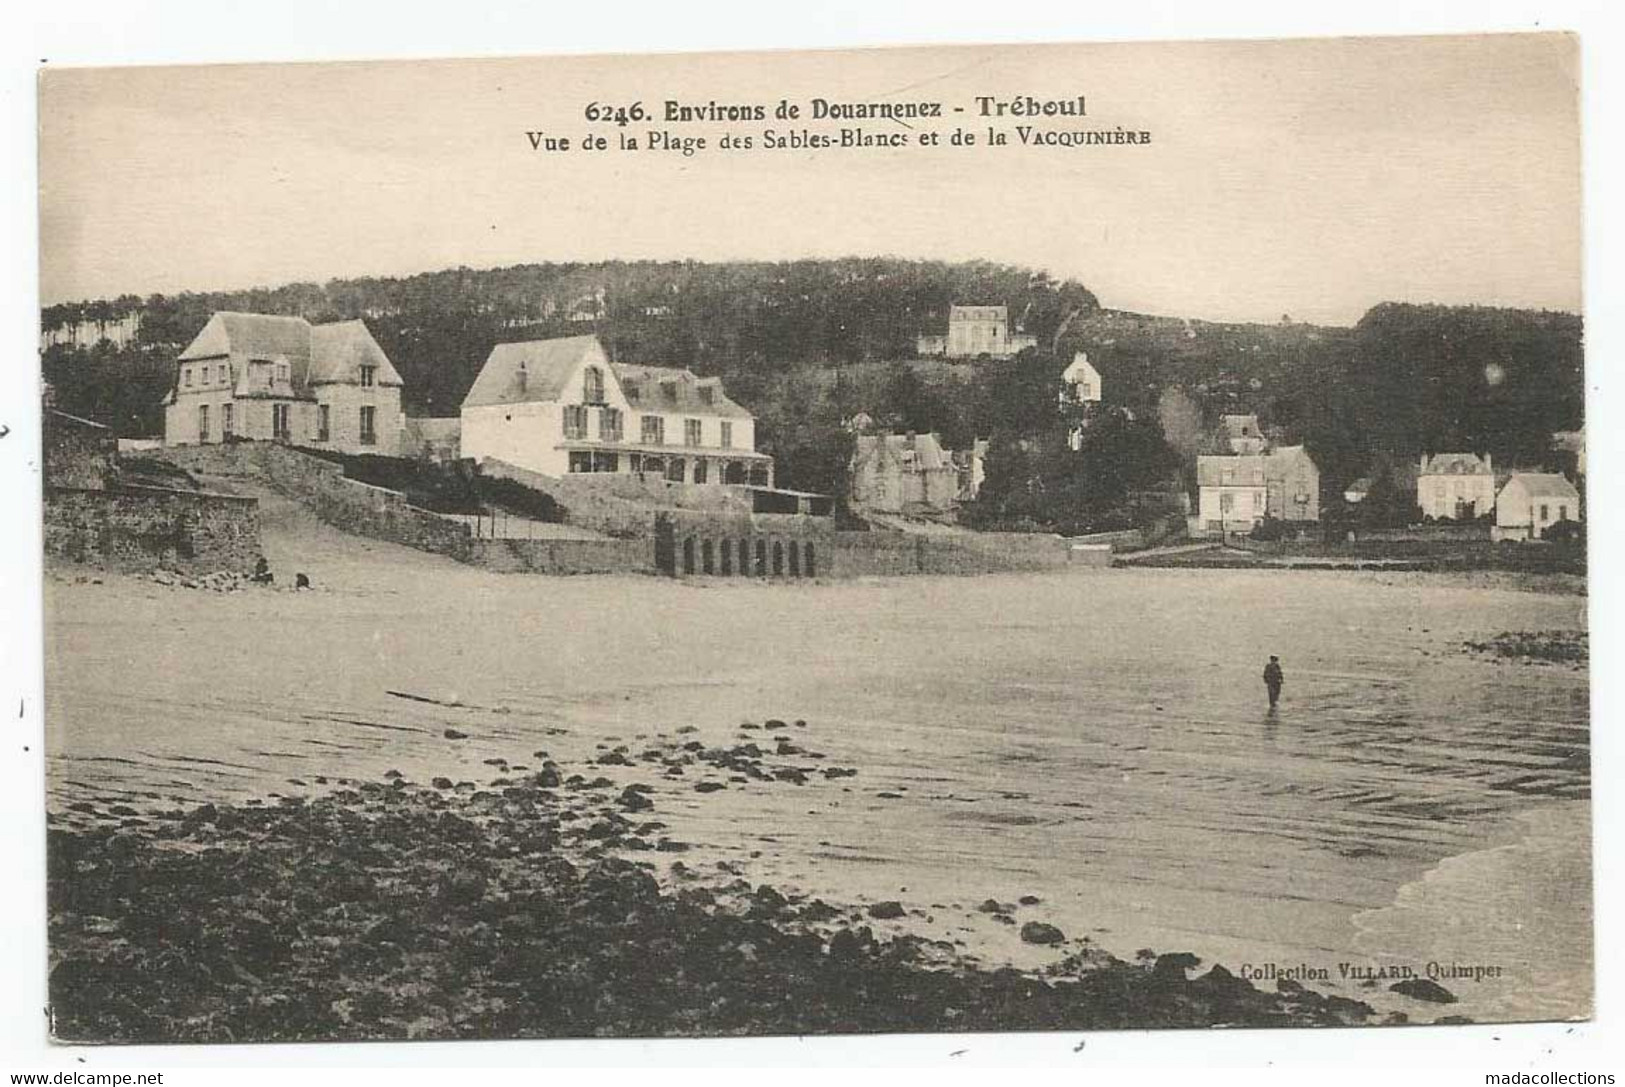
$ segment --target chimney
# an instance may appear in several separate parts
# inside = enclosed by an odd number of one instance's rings
[[[521,359],[518,365],[517,372],[517,376],[519,392],[523,394],[527,391],[527,370],[525,361]]]

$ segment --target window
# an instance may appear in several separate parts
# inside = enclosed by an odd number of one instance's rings
[[[710,405],[715,404],[715,387],[710,385],[704,385],[699,388],[699,396],[703,403]]]
[[[1566,505],[1560,504],[1557,508],[1557,520],[1562,521],[1567,519],[1566,510]]]
[[[1227,514],[1233,512],[1235,503],[1233,494],[1228,492],[1223,492],[1220,496],[1220,507],[1221,513]]]
[[[708,462],[703,459],[697,459],[694,466],[693,475],[693,482],[697,484],[708,483]]]
[[[198,415],[199,440],[204,442],[208,441],[210,437],[209,422],[209,405],[199,405]]]
[[[331,410],[330,405],[323,404],[318,406],[318,431],[316,441],[325,442],[330,441],[330,432]]]
[[[618,442],[623,440],[623,417],[621,412],[617,409],[606,407],[599,410],[599,440],[607,442]]]
[[[592,456],[590,452],[584,451],[571,451],[568,457],[568,472],[573,473],[586,473],[592,471]]]
[[[581,440],[587,438],[587,408],[583,405],[565,405],[563,409],[563,420],[564,438],[572,440]]]
[[[630,382],[623,382],[621,386],[622,392],[629,403],[638,403],[640,400],[641,392],[640,388],[636,383]]]
[[[222,439],[231,438],[234,434],[234,404],[227,403],[222,406]]]
[[[667,463],[665,477],[670,482],[684,482],[686,477],[686,461],[681,458],[673,458]]]
[[[724,448],[732,448],[733,424],[729,421],[724,421],[720,423],[720,445]]]
[[[287,441],[291,438],[290,415],[290,405],[283,403],[272,405],[273,436],[275,440]]]
[[[1549,519],[1549,506],[1546,504],[1541,504],[1539,510],[1540,520],[1544,522]]]
[[[592,452],[592,471],[602,473],[619,473],[619,455],[615,453],[599,452]]]
[[[641,439],[644,444],[659,445],[664,444],[664,421],[662,417],[646,415],[641,417]]]
[[[376,366],[370,365],[363,365],[359,367],[359,383],[361,387],[369,388],[375,386],[376,376]]]
[[[589,404],[602,404],[605,399],[605,384],[603,371],[599,367],[592,366],[585,369],[583,373],[583,400]]]
[[[699,446],[703,444],[703,427],[702,420],[696,419],[685,419],[684,426],[685,444],[689,446]]]
[[[192,371],[190,367],[183,367],[181,372],[183,385],[189,387],[192,385]]]
[[[287,383],[289,379],[290,368],[288,363],[283,362],[276,364],[276,380],[280,383]]]
[[[228,382],[228,369],[226,365],[222,364],[218,369],[218,379],[220,383],[225,384]]]
[[[663,381],[661,384],[661,393],[666,402],[676,404],[678,395],[678,387],[676,381]]]
[[[376,407],[368,405],[360,408],[360,443],[366,445],[375,445],[377,440],[376,429]]]

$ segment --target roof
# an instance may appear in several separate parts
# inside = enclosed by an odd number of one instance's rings
[[[1265,486],[1268,456],[1256,455],[1201,455],[1197,457],[1198,486]],[[1233,474],[1228,481],[1224,477],[1227,467]]]
[[[589,359],[604,361],[602,351],[595,335],[578,336],[495,345],[462,404],[462,408],[556,400],[575,369]]]
[[[1513,473],[1505,487],[1519,486],[1531,498],[1548,498],[1579,499],[1578,491],[1566,477],[1553,473]]]
[[[933,470],[953,467],[951,455],[945,451],[934,433],[916,434],[866,435],[857,437],[854,457],[854,461],[863,461],[885,453],[900,459],[907,451],[914,453],[914,466],[920,470]]]
[[[215,313],[178,358],[182,362],[221,358],[234,355],[288,363],[291,386],[302,391],[317,383],[360,383],[360,365],[375,366],[374,383],[386,386],[400,386],[404,382],[361,319],[312,326],[301,317],[221,311]],[[249,394],[246,372],[237,376],[237,395]]]
[[[1079,351],[1075,354],[1071,362],[1063,372],[1063,379],[1070,379],[1073,375],[1081,373],[1099,377],[1098,371],[1089,360],[1087,353]]]
[[[1424,457],[1418,475],[1493,475],[1490,465],[1483,459],[1473,453],[1442,453]]]
[[[990,320],[1007,321],[1008,309],[1005,305],[951,305],[949,313],[949,321]]]
[[[310,354],[310,324],[301,317],[220,311],[214,314],[204,328],[179,357],[181,361],[221,357],[232,354],[240,354],[266,357],[283,356],[305,360]]]
[[[685,369],[615,363],[611,365],[630,405],[637,408],[687,414],[750,418],[750,412],[728,398],[723,390],[720,378],[702,378]]]
[[[361,319],[313,326],[310,330],[311,356],[308,380],[309,384],[357,383],[361,366],[375,367],[373,382],[381,386],[399,386],[404,382]]]

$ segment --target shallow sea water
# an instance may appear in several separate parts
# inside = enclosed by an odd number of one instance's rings
[[[316,533],[279,543],[273,524],[268,547],[276,567],[310,570],[319,591],[211,594],[112,577],[103,585],[47,584],[49,794],[55,811],[86,797],[144,807],[315,791],[320,776],[492,779],[491,757],[532,765],[540,748],[566,763],[689,724],[706,743],[734,742],[740,721],[806,720],[792,738],[859,776],[693,792],[693,782],[621,767],[609,776],[654,784],[658,817],[696,847],[685,863],[735,859],[753,879],[850,902],[896,898],[920,913],[895,923],[953,940],[989,962],[1039,963],[1054,957],[974,909],[984,898],[1040,897],[1017,918],[1045,920],[1114,952],[1187,950],[1235,970],[1267,963],[1332,967],[1334,981],[1315,985],[1427,1020],[1443,1013],[1502,1019],[1584,1016],[1590,1007],[1588,680],[1580,669],[1494,662],[1462,652],[1461,642],[1506,630],[1583,629],[1585,597],[1480,588],[1424,574],[1139,570],[799,585],[494,575],[403,550]],[[1335,977],[1336,965],[1422,964],[1431,960],[1502,965],[1501,981],[1453,985],[1459,1005],[1426,1005]],[[1268,714],[1259,673],[1270,652],[1282,656],[1288,682],[1279,712]]]

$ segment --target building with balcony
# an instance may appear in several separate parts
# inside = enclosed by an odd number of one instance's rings
[[[595,335],[496,345],[461,405],[461,456],[478,460],[493,459],[549,476],[615,474],[701,485],[730,484],[773,487],[773,459],[755,450],[755,417],[727,397],[719,378],[702,378],[685,369],[611,363]]]

